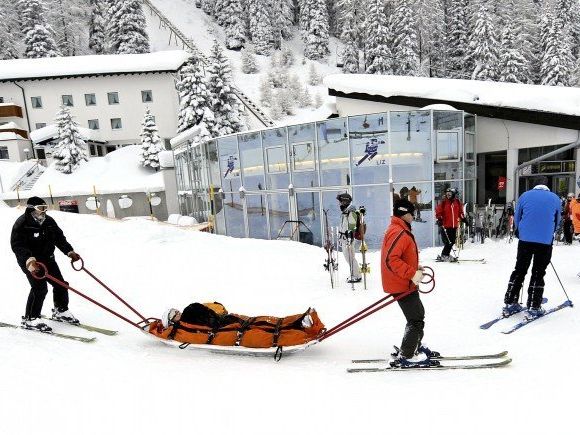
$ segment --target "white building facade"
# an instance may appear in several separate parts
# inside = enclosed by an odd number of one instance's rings
[[[101,156],[120,146],[139,143],[142,120],[147,107],[155,117],[160,136],[169,149],[169,139],[176,135],[179,104],[174,75],[187,59],[186,51],[173,51],[131,55],[82,56],[44,59],[24,59],[0,61],[0,110],[0,125],[11,121],[28,133],[54,123],[61,105],[68,106],[76,122],[82,127],[98,131],[98,135],[102,140],[102,145],[93,144],[88,151],[92,156]],[[43,144],[35,144],[35,158],[46,159]],[[21,159],[23,152],[8,153],[7,159],[17,161]]]
[[[413,110],[436,104],[443,104],[476,115],[477,189],[477,200],[481,205],[491,199],[494,204],[513,200],[518,194],[528,189],[532,178],[538,175],[547,175],[551,190],[560,195],[580,191],[580,153],[577,146],[580,142],[580,88],[573,88],[417,77],[407,77],[368,75],[328,75],[323,81],[335,98],[338,116],[352,116],[358,114],[397,110]],[[564,151],[517,171],[518,166],[551,152],[567,147]]]

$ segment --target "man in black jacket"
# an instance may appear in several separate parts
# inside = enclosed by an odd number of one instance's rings
[[[75,262],[81,258],[66,239],[62,231],[52,217],[46,215],[48,207],[44,200],[38,197],[30,197],[27,202],[25,213],[16,220],[11,233],[11,247],[16,256],[18,264],[26,276],[31,286],[24,316],[22,322],[22,326],[28,329],[36,329],[47,332],[52,329],[41,320],[41,312],[44,300],[48,290],[46,278],[38,280],[31,275],[35,272],[40,272],[39,261],[46,265],[48,273],[61,281],[65,282],[55,260],[54,253],[56,247]],[[52,319],[70,323],[80,323],[68,309],[68,293],[67,289],[51,281],[53,289],[53,298],[55,307],[52,311]]]

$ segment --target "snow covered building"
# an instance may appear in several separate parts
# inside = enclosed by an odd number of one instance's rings
[[[351,116],[366,113],[399,110],[410,110],[417,111],[426,106],[445,104],[463,112],[476,115],[476,121],[464,115],[465,133],[463,147],[477,148],[477,203],[482,204],[490,199],[495,203],[504,203],[512,200],[530,187],[530,179],[539,174],[548,176],[551,189],[561,195],[580,190],[580,153],[578,149],[580,134],[580,88],[545,86],[482,81],[372,75],[348,75],[339,74],[327,76],[324,80],[330,95],[335,96],[338,116]],[[433,144],[433,162],[437,167],[439,139],[437,135]],[[471,140],[470,131],[475,135],[475,145],[466,141]],[[397,174],[393,173],[394,183],[399,181]],[[466,197],[471,196],[466,188]]]
[[[82,127],[95,131],[100,140],[89,145],[89,153],[94,156],[101,156],[121,146],[140,142],[139,134],[145,110],[149,108],[154,116],[162,139],[169,148],[169,139],[174,136],[177,129],[178,98],[173,76],[186,61],[187,55],[186,51],[176,50],[142,54],[116,55],[100,55],[31,59],[0,60],[0,124],[11,122],[26,135],[21,137],[27,140],[30,133],[53,124],[61,105],[69,107],[77,123]],[[32,157],[45,158],[46,137],[44,142],[35,143]],[[24,159],[24,153],[20,152],[16,157],[2,147],[0,141],[0,148],[4,153],[0,158],[15,160]],[[20,144],[20,150],[27,146]]]
[[[420,246],[432,246],[439,243],[433,220],[434,204],[447,187],[455,187],[464,192],[466,200],[473,203],[475,196],[475,119],[473,115],[449,108],[440,110],[396,110],[346,116],[321,121],[229,135],[202,143],[195,141],[195,135],[183,135],[173,140],[181,214],[194,216],[198,221],[212,220],[217,233],[231,236],[267,239],[288,238],[321,246],[326,232],[324,210],[328,216],[329,226],[337,227],[341,218],[336,195],[346,191],[352,194],[355,205],[366,207],[367,243],[372,248],[379,248],[391,215],[393,194],[409,198],[418,208],[414,233]]]

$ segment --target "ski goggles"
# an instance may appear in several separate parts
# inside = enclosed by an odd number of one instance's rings
[[[28,205],[27,207],[35,210],[41,212],[46,212],[48,209],[48,205],[44,204],[40,204],[42,205]]]

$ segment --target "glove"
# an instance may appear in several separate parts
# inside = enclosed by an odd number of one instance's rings
[[[365,215],[366,211],[366,208],[363,206],[362,205],[359,209],[360,214]]]
[[[30,257],[26,262],[26,266],[27,270],[31,273],[33,273],[39,270],[40,268],[38,265],[36,260],[35,257]]]
[[[443,221],[441,219],[437,219],[436,223],[440,228],[443,224]]]
[[[461,221],[462,223],[467,225],[468,223],[468,221],[466,217],[462,217],[464,218],[461,218]]]
[[[419,269],[419,270],[416,271],[412,279],[412,282],[416,285],[420,285],[418,284],[422,281],[423,275],[423,271]]]
[[[74,251],[72,251],[67,254],[67,256],[74,262],[80,260],[81,256]]]

